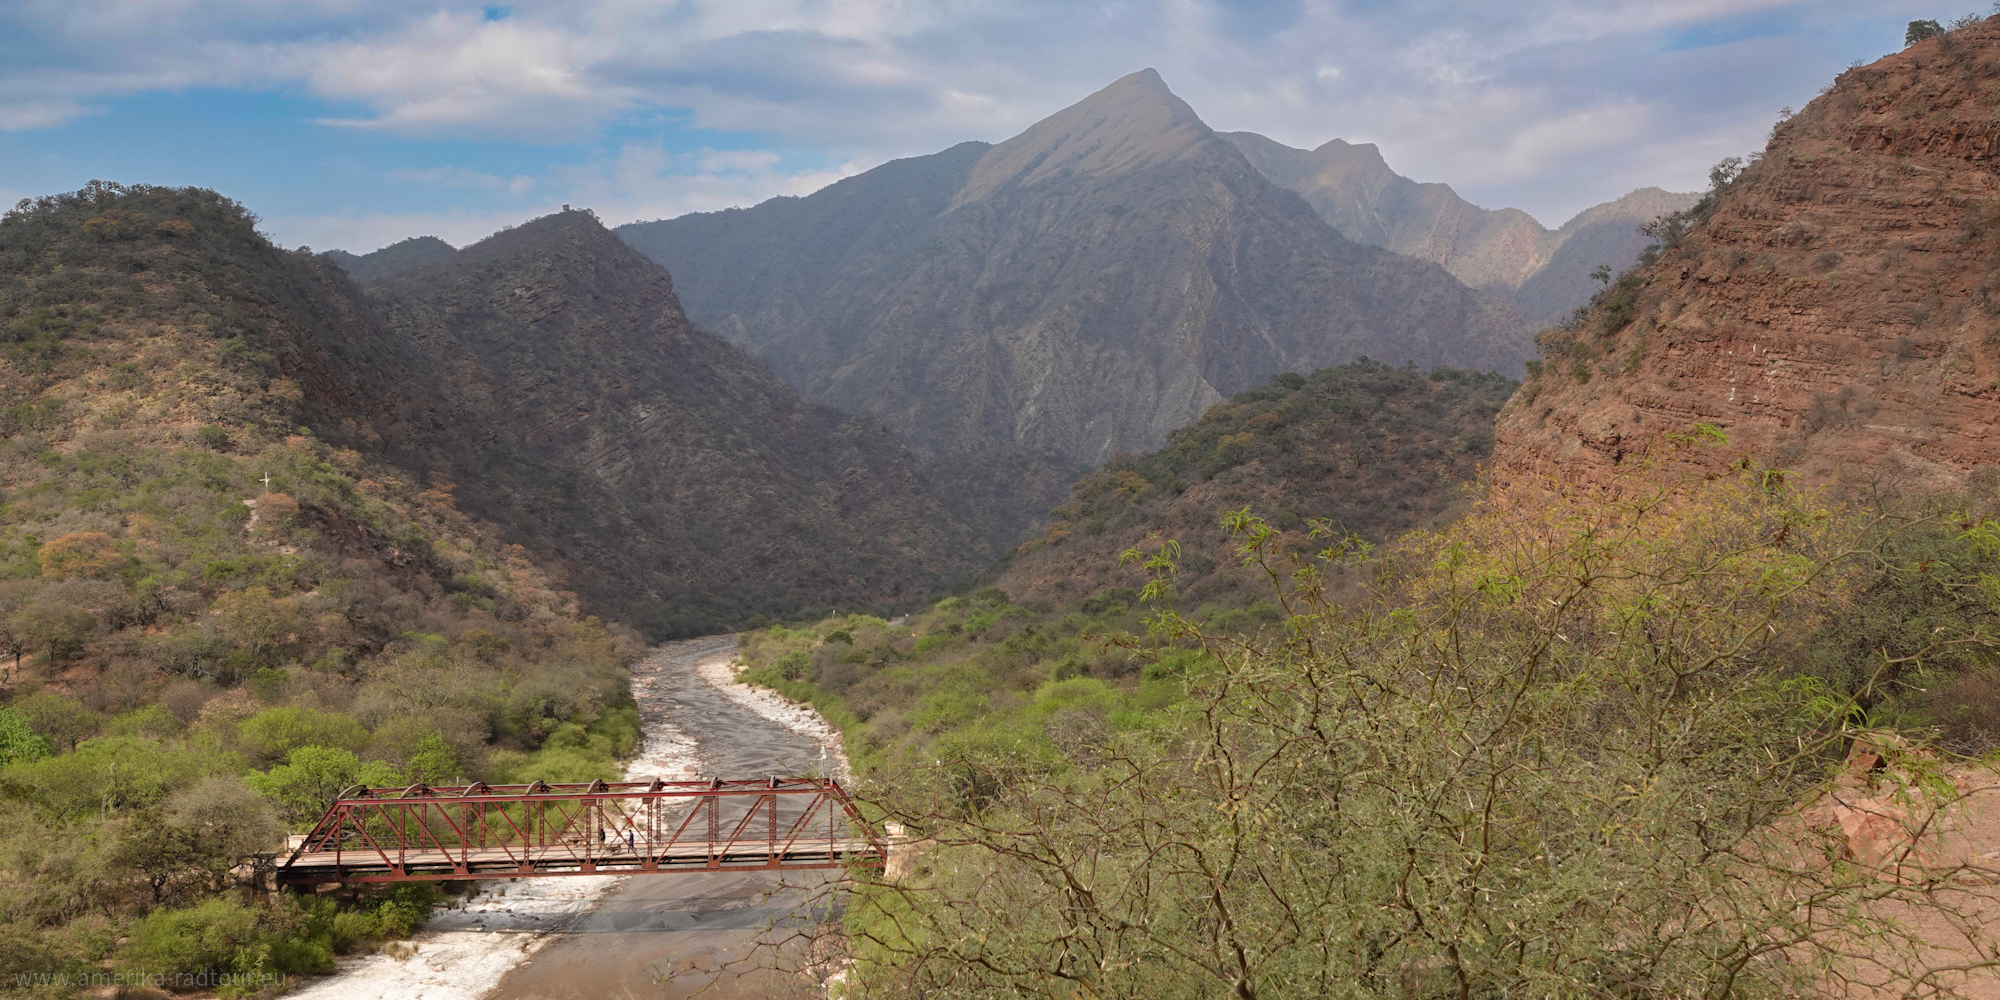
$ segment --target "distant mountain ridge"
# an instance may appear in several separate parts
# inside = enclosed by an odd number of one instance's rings
[[[322,255],[342,267],[357,283],[366,284],[406,272],[451,255],[457,251],[450,244],[434,236],[420,236],[406,239],[364,255],[358,255],[342,250],[330,250]]]
[[[402,465],[455,481],[462,506],[500,524],[531,550],[564,566],[587,605],[658,636],[701,634],[731,627],[755,611],[780,617],[812,608],[915,600],[976,570],[993,552],[943,506],[923,479],[916,459],[875,420],[843,414],[806,400],[740,349],[690,327],[668,273],[612,235],[587,211],[566,211],[523,224],[370,287],[366,295],[390,342],[370,371],[377,449]]]
[[[1249,131],[1222,134],[1273,181],[1299,193],[1349,239],[1438,263],[1467,285],[1508,297],[1532,326],[1550,326],[1587,301],[1599,287],[1588,274],[1602,264],[1619,273],[1631,266],[1649,240],[1636,230],[1639,224],[1692,205],[1699,196],[1646,187],[1586,210],[1555,230],[1548,230],[1526,213],[1516,209],[1485,210],[1462,199],[1445,183],[1419,183],[1392,171],[1374,144],[1351,144],[1336,138],[1313,150],[1296,149]]]
[[[1197,421],[1174,432],[1158,452],[1122,456],[1073,484],[1069,501],[1051,511],[1049,530],[1019,546],[1002,563],[992,581],[1014,599],[1064,609],[1113,587],[1105,597],[1135,604],[1148,572],[1119,556],[1129,549],[1152,550],[1171,538],[1181,547],[1175,590],[1189,612],[1205,606],[1241,606],[1269,596],[1268,581],[1238,558],[1241,542],[1220,526],[1224,513],[1247,507],[1290,535],[1282,547],[1310,551],[1329,543],[1308,538],[1315,521],[1379,544],[1409,530],[1439,523],[1464,504],[1465,489],[1492,452],[1494,417],[1519,383],[1493,373],[1388,366],[1365,358],[1305,375],[1287,372],[1211,408]]]
[[[1517,370],[1530,348],[1525,325],[1506,302],[1470,290],[1436,265],[1350,242],[1294,193],[1271,182],[1169,90],[1155,71],[1136,72],[996,146],[973,143],[885,165],[803,198],[775,199],[750,208],[619,227],[619,235],[674,273],[691,318],[748,349],[815,400],[878,417],[926,458],[1010,453],[1046,456],[1057,467],[1097,464],[1117,453],[1150,449],[1216,402],[1285,370],[1310,370],[1365,355],[1392,362]],[[1060,497],[1059,481],[1043,492],[1036,514]]]

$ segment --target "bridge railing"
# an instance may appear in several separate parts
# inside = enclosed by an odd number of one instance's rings
[[[650,781],[444,786],[414,785],[404,788],[353,788],[342,794],[299,845],[276,866],[282,884],[532,877],[587,874],[696,872],[730,869],[799,870],[884,865],[887,848],[836,780],[816,777],[767,778],[746,780]]]

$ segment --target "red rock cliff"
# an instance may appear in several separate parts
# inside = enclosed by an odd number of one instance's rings
[[[1545,360],[1498,418],[1495,463],[1503,474],[1553,472],[1573,480],[1602,481],[1611,469],[1704,422],[1729,436],[1728,456],[1750,455],[1822,479],[1849,469],[1887,466],[1943,483],[2000,458],[2000,94],[2000,20],[1991,20],[1847,72],[1799,114],[1778,126],[1765,153],[1717,190],[1683,237],[1609,287],[1574,324],[1539,336]]]

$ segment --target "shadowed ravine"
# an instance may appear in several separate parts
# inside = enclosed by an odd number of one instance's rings
[[[792,915],[808,894],[802,887],[773,894],[780,884],[775,877],[761,874],[722,873],[633,876],[606,894],[597,905],[511,973],[489,997],[545,1000],[687,997],[706,987],[703,997],[761,997],[785,994],[794,979],[768,972],[738,978],[735,965],[718,977],[717,970],[750,957],[760,932]],[[694,744],[701,775],[747,778],[825,769],[821,744],[813,737],[785,728],[736,703],[696,674],[697,664],[734,651],[735,637],[707,637],[658,647],[656,672],[642,669],[633,686],[649,738],[671,725]],[[793,873],[788,880],[794,887],[819,883],[815,873]]]

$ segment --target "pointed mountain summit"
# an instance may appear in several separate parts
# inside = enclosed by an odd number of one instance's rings
[[[614,236],[586,211],[569,211],[534,220],[369,288],[368,297],[400,354],[379,359],[372,382],[401,407],[375,424],[381,449],[403,465],[457,483],[459,506],[504,526],[512,539],[564,567],[587,605],[665,638],[732,628],[753,611],[778,616],[837,605],[913,600],[976,569],[992,553],[937,500],[913,455],[875,420],[843,414],[805,399],[743,351],[688,324],[667,272]]]
[[[1550,325],[1587,301],[1598,288],[1588,274],[1602,264],[1619,272],[1631,266],[1648,240],[1636,230],[1639,224],[1692,205],[1698,196],[1646,188],[1590,208],[1553,232],[1519,209],[1485,210],[1461,198],[1448,184],[1417,182],[1393,172],[1374,144],[1352,144],[1336,138],[1310,151],[1287,146],[1256,133],[1236,132],[1225,135],[1267,178],[1301,195],[1348,239],[1440,264],[1467,285],[1509,298],[1533,327]]]
[[[1028,456],[1054,474],[1154,446],[1216,402],[1282,371],[1308,370],[1366,355],[1384,361],[1514,370],[1531,349],[1525,326],[1509,305],[1465,287],[1436,265],[1349,242],[1297,195],[1270,182],[1147,69],[1123,78],[995,147],[965,146],[880,167],[802,199],[774,199],[756,207],[620,227],[620,236],[676,274],[692,319],[749,349],[807,395],[835,406],[875,415],[938,467],[989,468],[1002,456]],[[1062,482],[1045,478],[1022,492],[1021,517],[993,529],[1003,538],[1059,499]]]
[[[1196,155],[1213,136],[1191,107],[1170,91],[1156,70],[1148,68],[1129,75],[992,148],[977,164],[953,203],[959,205],[991,197],[1008,186],[1029,187],[1062,179],[1111,178],[1166,164],[1185,156]]]

